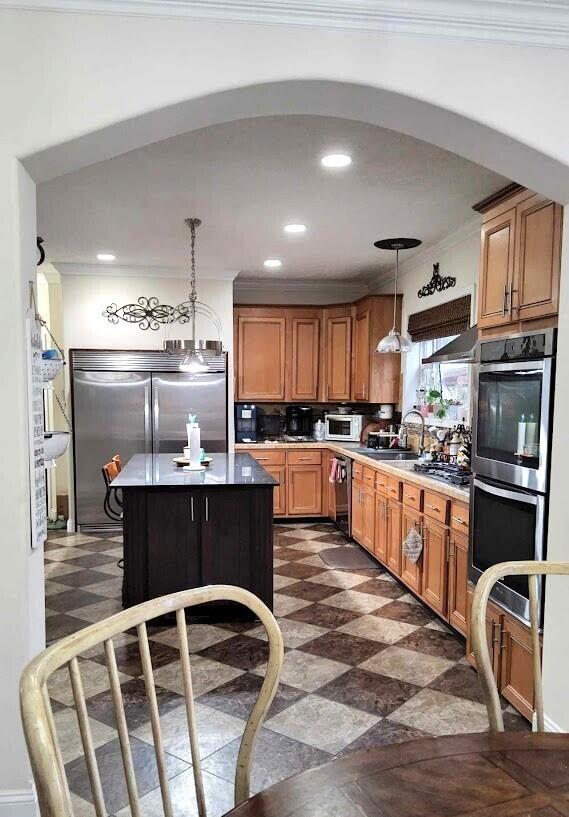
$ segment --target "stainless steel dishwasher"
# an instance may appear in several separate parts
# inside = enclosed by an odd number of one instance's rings
[[[336,509],[335,522],[337,526],[346,536],[350,536],[351,530],[351,479],[352,461],[347,457],[340,455],[336,455],[331,463],[331,474],[334,478],[335,503]]]

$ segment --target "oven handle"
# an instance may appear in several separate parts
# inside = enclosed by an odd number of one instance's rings
[[[546,367],[546,359],[503,363],[496,361],[478,364],[479,372],[491,372],[496,373],[512,371],[528,374],[542,374]]]
[[[538,498],[535,496],[527,494],[522,492],[506,490],[483,482],[478,479],[474,479],[473,485],[483,491],[490,494],[514,501],[536,506],[538,505]]]

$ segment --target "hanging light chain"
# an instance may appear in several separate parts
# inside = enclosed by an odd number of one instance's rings
[[[195,250],[196,228],[201,225],[201,219],[197,218],[189,218],[184,221],[190,230],[191,239],[190,252],[190,289],[189,300],[194,305],[197,299],[196,286],[195,259]]]

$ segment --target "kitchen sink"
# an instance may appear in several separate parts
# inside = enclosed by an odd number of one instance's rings
[[[355,450],[356,452],[375,460],[386,461],[418,460],[418,455],[414,452],[400,452],[387,449],[385,450],[377,450],[366,448],[360,448]]]

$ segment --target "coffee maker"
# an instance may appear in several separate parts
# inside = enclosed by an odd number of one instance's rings
[[[300,406],[286,406],[286,431],[288,436],[295,437],[305,437],[312,438],[313,430],[313,412],[312,407]]]
[[[235,404],[235,439],[237,443],[257,442],[257,406],[254,404]]]

